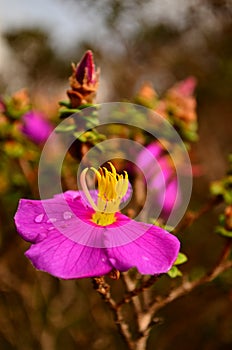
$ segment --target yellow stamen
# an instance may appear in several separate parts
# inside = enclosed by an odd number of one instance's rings
[[[86,183],[86,175],[88,168],[84,169],[81,175],[81,180],[82,188],[90,204],[95,211],[92,217],[92,221],[97,224],[102,226],[106,226],[111,224],[116,221],[115,213],[119,211],[119,207],[121,200],[125,195],[127,191],[128,187],[128,175],[126,171],[122,175],[117,174],[116,170],[113,164],[109,162],[111,168],[111,172],[104,167],[97,171],[94,167],[89,168],[95,173],[97,179],[98,185],[98,199],[96,205],[91,196]]]

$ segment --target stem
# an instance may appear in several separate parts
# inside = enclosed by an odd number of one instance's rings
[[[110,289],[110,285],[106,283],[104,277],[93,278],[94,287],[109,305],[114,314],[115,322],[119,330],[119,331],[127,345],[129,350],[145,350],[151,328],[157,321],[154,317],[156,312],[176,299],[190,292],[197,287],[205,283],[210,282],[223,272],[232,267],[232,261],[228,260],[232,245],[232,239],[227,239],[224,248],[218,261],[214,268],[202,277],[191,282],[185,279],[183,279],[182,285],[173,290],[165,297],[158,297],[154,302],[150,304],[148,310],[144,312],[135,309],[137,317],[139,336],[134,342],[128,326],[129,325],[125,322],[121,307],[132,300],[132,298],[136,296],[147,288],[149,288],[157,280],[159,276],[152,276],[147,280],[142,283],[140,287],[134,289],[128,292],[122,300],[117,303],[111,296]],[[124,276],[124,282],[128,288],[129,285],[128,279]]]
[[[110,307],[114,314],[114,316],[115,322],[119,331],[128,347],[129,350],[134,350],[134,343],[127,323],[125,322],[121,306],[116,304],[115,300],[111,297],[110,289],[110,285],[109,284],[105,282],[104,276],[100,277],[92,278],[93,282],[94,288],[101,296],[105,302],[109,304]]]
[[[148,337],[150,332],[150,328],[148,328],[146,332],[136,341],[135,349],[133,350],[145,350],[146,348]]]
[[[31,192],[34,197],[38,197],[39,193],[37,187],[36,185],[35,187],[36,179],[36,174],[31,167],[28,161],[25,159],[20,158],[18,161],[18,163],[19,167],[23,174],[26,180]]]
[[[154,323],[157,323],[157,321],[154,317],[157,311],[159,310],[176,299],[190,292],[197,287],[205,283],[210,282],[223,272],[232,267],[232,261],[228,261],[227,259],[229,256],[232,244],[232,240],[228,239],[220,257],[218,262],[212,270],[208,273],[202,277],[194,281],[190,282],[185,280],[182,285],[170,292],[169,296],[163,297],[158,297],[154,302],[150,304],[148,311],[140,315],[139,322],[140,333],[141,335],[137,341],[136,344],[135,350],[145,350],[147,341],[150,331],[150,330]]]
[[[140,287],[134,289],[128,292],[124,297],[117,305],[120,306],[131,301],[133,297],[138,296],[138,294],[139,294],[150,287],[156,282],[159,277],[160,276],[151,276],[150,278],[142,283]]]
[[[215,206],[219,204],[223,201],[221,197],[215,197],[211,199],[205,204],[205,205],[200,208],[197,212],[189,211],[186,213],[183,219],[179,224],[174,231],[175,235],[176,234],[179,232],[184,230],[190,226],[197,220],[206,213],[213,209]]]
[[[129,275],[128,272],[121,274],[121,278],[123,282],[126,289],[127,295],[133,291],[136,287],[136,280],[132,280]],[[132,301],[136,315],[138,315],[142,310],[142,306],[138,295],[133,298],[132,297]],[[121,305],[123,304],[122,301],[118,304],[122,303]],[[123,300],[126,298],[124,297],[122,300]]]
[[[210,282],[215,279],[218,275],[232,267],[232,261],[227,260],[228,256],[229,256],[232,245],[232,240],[228,239],[225,245],[218,262],[211,271],[206,274],[202,277],[198,279],[191,282],[185,280],[182,285],[170,292],[169,296],[162,298],[158,298],[150,307],[148,314],[154,315],[157,311],[165,306],[174,300],[190,292],[197,287],[205,283]]]

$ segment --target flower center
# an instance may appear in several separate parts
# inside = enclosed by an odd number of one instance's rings
[[[112,163],[109,162],[112,171],[110,171],[104,167],[97,170],[93,167],[89,168],[95,173],[97,179],[98,185],[98,194],[97,203],[95,203],[89,192],[86,181],[86,174],[89,169],[88,168],[84,169],[81,175],[81,182],[83,190],[90,204],[95,211],[92,217],[92,221],[97,224],[102,226],[106,226],[111,224],[116,221],[115,213],[119,211],[119,206],[122,199],[127,192],[128,188],[128,175],[126,171],[122,175],[117,174],[116,170]]]

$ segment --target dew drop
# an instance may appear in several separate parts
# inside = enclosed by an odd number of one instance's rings
[[[145,256],[142,256],[142,257],[145,261],[149,261],[149,258]]]
[[[53,226],[51,227],[49,227],[48,230],[50,231],[55,229],[55,227]]]
[[[55,218],[49,218],[47,221],[47,223],[53,223],[57,221],[57,219]]]
[[[42,214],[37,215],[34,220],[36,223],[41,223],[44,217],[44,216],[43,212]]]
[[[100,259],[103,261],[101,262],[105,262],[105,258]]]
[[[63,218],[66,220],[70,219],[72,217],[72,213],[68,211],[65,211],[63,214]]]
[[[112,258],[109,258],[110,263],[113,265],[117,264],[116,263],[116,259]]]

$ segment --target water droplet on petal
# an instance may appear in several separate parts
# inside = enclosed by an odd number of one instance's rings
[[[103,261],[101,262],[105,262],[105,258],[100,259]]]
[[[49,227],[48,230],[50,231],[55,229],[55,227],[53,226],[51,227]]]
[[[72,217],[72,213],[68,211],[67,211],[63,213],[63,218],[66,220],[70,219]]]
[[[47,223],[53,223],[57,221],[57,219],[55,218],[49,218],[47,221]]]
[[[143,259],[147,261],[149,261],[149,258],[145,256],[142,256]]]
[[[34,220],[36,223],[41,223],[44,217],[44,214],[42,213],[38,215],[37,215]]]
[[[116,259],[112,258],[109,258],[110,263],[113,265],[117,264],[116,263]]]

